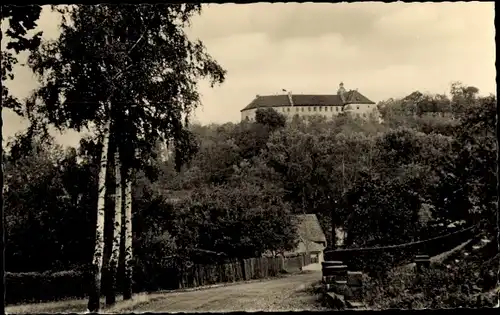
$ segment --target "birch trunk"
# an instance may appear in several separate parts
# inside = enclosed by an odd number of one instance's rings
[[[124,271],[123,294],[124,301],[132,298],[132,229],[132,184],[129,171],[125,177],[123,190],[124,196],[124,204],[122,226],[124,241],[124,249],[123,253]]]
[[[116,301],[116,288],[117,280],[118,260],[120,251],[122,216],[122,200],[121,177],[121,165],[118,150],[114,153],[115,179],[116,186],[114,199],[115,201],[115,210],[113,224],[113,236],[111,252],[108,268],[109,274],[109,285],[108,292],[106,292],[106,305],[113,305]]]
[[[0,147],[0,218],[1,240],[1,244],[2,262],[4,265],[5,259],[5,250],[4,252],[5,244],[5,227],[4,200],[3,196],[4,192],[4,166],[3,157],[4,153],[3,142],[3,119],[2,112],[3,108],[0,104],[0,142],[1,140]],[[4,301],[6,300],[5,281],[5,274],[4,267],[0,269],[4,289],[2,289],[2,296]]]
[[[100,304],[101,282],[103,262],[104,238],[105,201],[106,191],[105,183],[108,157],[109,133],[110,122],[108,121],[105,126],[103,144],[98,181],[98,200],[97,209],[96,232],[96,237],[94,253],[92,264],[91,275],[92,275],[89,296],[88,307],[88,311],[93,313],[99,311]]]

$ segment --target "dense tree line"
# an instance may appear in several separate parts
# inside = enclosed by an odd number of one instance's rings
[[[197,126],[190,127],[199,148],[190,163],[178,171],[174,159],[156,158],[157,180],[153,181],[142,172],[137,173],[133,181],[134,240],[145,256],[150,252],[144,249],[158,242],[165,242],[165,256],[180,255],[187,257],[197,249],[237,257],[257,255],[267,250],[277,251],[286,249],[293,245],[294,233],[290,214],[317,213],[326,232],[330,231],[332,218],[348,231],[347,246],[398,244],[426,237],[423,227],[433,222],[465,220],[472,223],[482,218],[487,227],[494,229],[495,191],[495,155],[494,112],[497,101],[492,97],[479,97],[467,109],[464,118],[449,123],[455,125],[452,135],[444,135],[436,131],[426,133],[416,128],[405,127],[391,128],[388,123],[362,122],[350,117],[339,117],[330,122],[320,121],[301,126],[285,125],[277,113],[270,110],[258,114],[256,123]],[[36,138],[28,150],[20,152],[22,138],[20,134],[10,145],[6,161],[6,215],[8,234],[7,271],[27,271],[68,268],[88,261],[91,249],[95,198],[101,146],[90,138],[83,139],[78,149],[65,149]],[[35,240],[26,235],[39,235]],[[37,248],[46,248],[42,254]]]

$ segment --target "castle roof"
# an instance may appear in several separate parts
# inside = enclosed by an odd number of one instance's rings
[[[290,95],[294,106],[343,106],[349,104],[376,104],[367,98],[356,90],[352,90],[345,93],[345,101],[344,103],[339,95],[318,95],[292,94]],[[280,95],[274,95],[258,96],[249,104],[244,108],[241,111],[258,108],[268,108],[286,106],[291,106],[289,95],[285,94]]]

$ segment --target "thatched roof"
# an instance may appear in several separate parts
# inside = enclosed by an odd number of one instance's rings
[[[296,221],[299,237],[304,241],[318,242],[322,242],[326,243],[326,237],[322,229],[318,219],[315,214],[304,214],[302,215],[295,215],[294,218]]]

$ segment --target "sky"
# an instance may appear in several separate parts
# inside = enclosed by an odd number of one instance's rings
[[[211,88],[204,80],[199,84],[202,106],[195,111],[194,121],[204,124],[234,122],[240,121],[240,111],[258,95],[278,94],[284,89],[299,94],[336,94],[339,83],[343,81],[347,90],[356,89],[374,102],[405,96],[417,90],[432,93],[444,93],[449,91],[450,83],[456,80],[479,88],[481,94],[496,93],[494,2],[414,3],[386,3],[364,2],[360,3],[294,3],[216,4],[204,5],[201,14],[193,18],[191,27],[186,30],[191,39],[200,39],[211,54],[227,72],[226,80],[222,85]],[[23,100],[38,83],[27,67],[19,65],[13,70],[17,78],[6,83],[15,96]],[[46,39],[57,39],[59,18],[47,5],[43,10],[38,24]],[[11,112],[4,111],[4,136],[8,137],[26,128],[27,123]],[[77,145],[80,136],[72,131],[61,135],[56,133],[56,141],[64,145]],[[20,56],[21,63],[25,62],[26,54]]]

